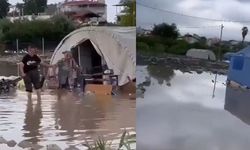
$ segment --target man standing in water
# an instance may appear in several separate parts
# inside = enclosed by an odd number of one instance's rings
[[[28,99],[31,100],[32,93],[33,89],[33,85],[35,89],[37,94],[37,99],[40,100],[41,100],[41,89],[40,74],[38,70],[39,65],[41,65],[41,60],[37,54],[37,48],[33,45],[29,45],[28,50],[28,54],[24,56],[20,65],[20,68],[21,74],[23,78],[26,90],[28,93]]]

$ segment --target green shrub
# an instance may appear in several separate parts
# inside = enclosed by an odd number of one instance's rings
[[[75,29],[75,26],[74,26],[72,21],[68,20],[66,17],[62,16],[56,16],[49,20],[36,20],[32,21],[26,20],[21,20],[13,22],[14,23],[7,21],[1,21],[0,24],[0,35],[0,40],[5,42],[6,43],[15,41],[17,39],[22,42],[31,42],[37,39],[39,39],[40,40],[43,36],[46,40],[55,41],[60,41],[62,38]]]
[[[176,43],[172,46],[166,49],[166,52],[174,54],[183,55],[185,55],[188,49],[189,49],[189,45],[186,41],[180,40],[181,41],[176,41]]]
[[[160,52],[164,52],[165,50],[165,46],[163,44],[157,43],[156,43],[152,49],[154,50],[152,51]]]
[[[146,44],[148,43],[141,42],[137,42],[137,50],[140,50],[147,51],[151,48]]]

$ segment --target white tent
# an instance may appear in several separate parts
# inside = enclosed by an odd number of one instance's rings
[[[81,49],[79,45],[88,40],[90,41],[96,51],[101,57],[109,69],[113,69],[115,75],[118,75],[118,83],[120,87],[128,82],[128,76],[131,79],[135,79],[136,75],[135,76],[136,62],[136,27],[83,27],[76,30],[66,36],[59,44],[56,48],[54,52],[50,61],[51,64],[55,64],[59,60],[63,58],[62,52],[66,50],[70,50],[78,47],[78,53],[82,53],[84,52],[84,47]],[[80,61],[81,54],[79,54],[78,56]]]
[[[211,60],[216,60],[216,56],[215,55],[211,50],[201,49],[191,49],[187,51],[186,56],[194,58],[204,59]]]

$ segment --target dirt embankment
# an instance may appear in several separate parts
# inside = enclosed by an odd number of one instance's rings
[[[225,62],[219,62],[211,61],[200,59],[188,58],[190,57],[175,55],[165,54],[161,56],[154,56],[137,54],[137,65],[163,65],[171,67],[173,69],[179,70],[183,72],[189,72],[194,71],[198,73],[202,73],[204,71],[221,74],[227,74],[228,70],[229,64]]]

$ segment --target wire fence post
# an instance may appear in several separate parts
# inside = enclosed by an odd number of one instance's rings
[[[81,48],[78,44],[78,60],[80,68],[81,66],[81,55],[80,50],[81,52]]]
[[[44,41],[44,37],[42,37],[42,45],[43,57],[45,54]]]
[[[20,76],[20,65],[21,64],[17,63],[17,76]]]
[[[16,41],[16,46],[17,52],[16,50],[17,53],[17,57],[19,54],[18,55],[19,51],[19,42],[17,38]]]

